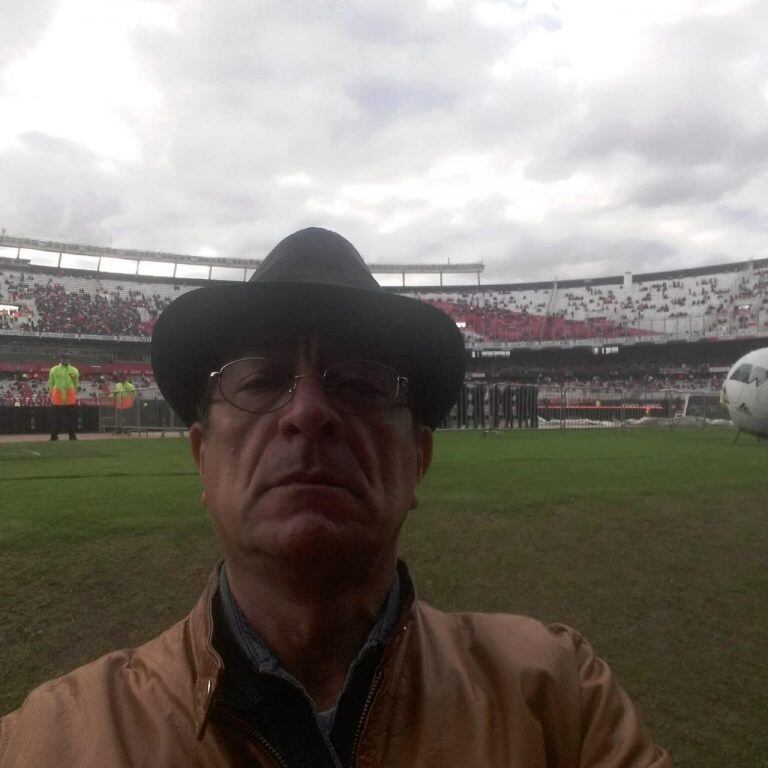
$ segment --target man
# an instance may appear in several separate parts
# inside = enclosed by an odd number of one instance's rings
[[[58,440],[59,432],[66,428],[70,440],[76,440],[77,414],[76,400],[79,383],[79,373],[76,367],[69,364],[69,354],[62,354],[59,363],[49,370],[48,387],[51,398],[51,430],[50,441]]]
[[[136,394],[136,388],[128,376],[117,374],[112,396],[114,401],[115,409],[116,432],[128,431],[123,429],[126,418],[124,411],[130,410],[134,405]]]
[[[115,376],[116,382],[112,393],[116,409],[121,410],[132,408],[136,395],[136,387],[127,375],[118,375]]]
[[[381,290],[350,243],[328,230],[307,229],[287,237],[268,255],[249,283],[211,286],[180,296],[159,318],[151,344],[155,377],[165,397],[190,427],[190,442],[203,487],[203,498],[225,558],[188,618],[139,649],[113,653],[33,692],[19,710],[0,722],[0,767],[137,766],[278,766],[395,766],[513,768],[665,768],[667,755],[653,744],[628,698],[579,634],[562,626],[546,627],[525,617],[442,613],[417,600],[406,567],[396,559],[398,536],[432,456],[433,431],[454,402],[464,376],[462,336],[448,316],[431,306]]]

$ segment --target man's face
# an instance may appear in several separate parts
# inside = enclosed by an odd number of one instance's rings
[[[431,461],[432,435],[427,428],[415,427],[410,409],[397,404],[371,416],[341,414],[329,402],[318,377],[301,378],[291,401],[276,412],[261,414],[244,413],[221,399],[219,392],[214,390],[205,425],[195,424],[190,431],[191,446],[204,486],[204,501],[227,561],[247,567],[257,561],[311,571],[318,566],[345,568],[352,579],[356,565],[360,572],[393,566],[399,532],[409,509],[413,507],[415,490]],[[341,350],[314,342],[306,342],[283,349],[252,352],[283,358],[292,363],[296,374],[321,374],[330,365],[351,358]]]

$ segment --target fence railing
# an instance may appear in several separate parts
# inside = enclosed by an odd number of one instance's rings
[[[157,386],[138,388],[135,393],[116,393],[99,397],[99,432],[182,432],[187,428],[162,396]]]
[[[440,426],[450,429],[591,429],[660,425],[664,426],[730,424],[727,412],[719,400],[719,392],[672,389],[650,390],[636,388],[616,389],[602,389],[591,387],[562,387],[507,383],[476,382],[463,384],[457,403]],[[99,398],[99,432],[182,432],[187,428],[164,399],[157,387],[137,388],[135,395],[110,395]]]
[[[464,384],[457,405],[451,410],[442,427],[456,429],[546,429],[625,428],[637,426],[660,426],[729,424],[730,420],[726,409],[721,405],[719,392],[713,391],[668,389],[648,390],[635,388],[607,389],[588,387],[565,387],[478,382]]]

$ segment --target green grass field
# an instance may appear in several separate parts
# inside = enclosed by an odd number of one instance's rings
[[[675,431],[532,433],[438,433],[435,460],[405,531],[403,549],[421,595],[442,608],[517,612],[578,627],[613,665],[622,683],[641,707],[657,741],[671,751],[676,767],[768,766],[768,574],[768,445],[743,436],[735,445],[731,430],[692,429]],[[30,687],[113,648],[139,643],[187,613],[217,558],[216,546],[199,499],[200,487],[184,440],[135,440],[0,444],[0,713],[17,707]]]

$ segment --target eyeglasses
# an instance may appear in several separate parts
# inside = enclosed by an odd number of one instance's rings
[[[320,379],[324,393],[336,410],[345,414],[370,415],[383,410],[394,403],[402,392],[408,393],[408,379],[399,375],[393,368],[381,363],[364,360],[353,360],[341,362],[328,367],[322,374],[294,374],[292,366],[285,361],[263,357],[248,357],[228,362],[220,370],[209,373],[209,382],[212,387],[218,382],[219,391],[224,400],[238,409],[255,414],[263,414],[279,410],[289,402],[295,393],[299,379],[314,377]]]

